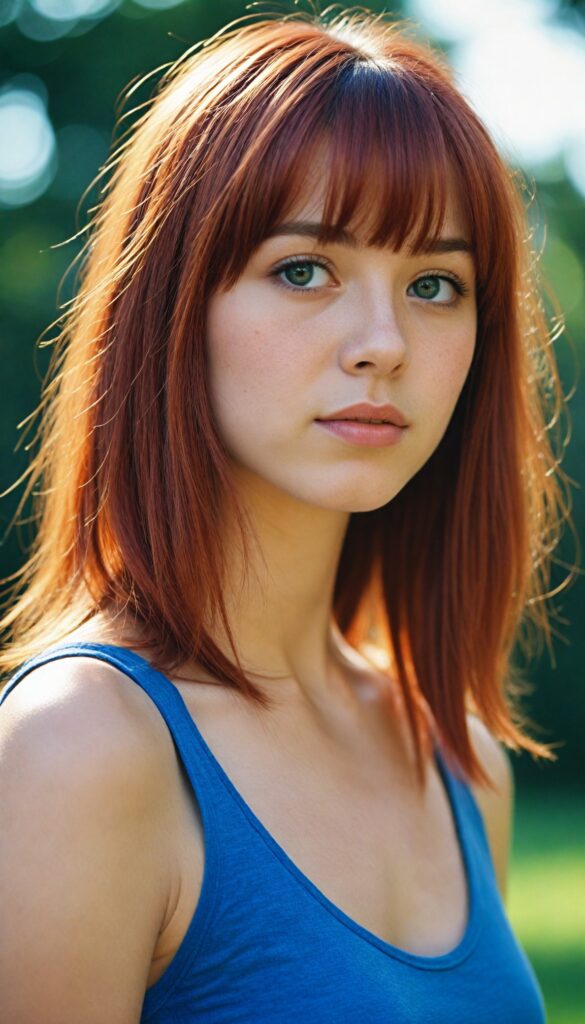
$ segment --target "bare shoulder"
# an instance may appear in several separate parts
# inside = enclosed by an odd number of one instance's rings
[[[89,757],[89,750],[105,763],[114,751],[136,766],[137,771],[144,770],[171,746],[157,710],[150,699],[139,687],[113,666],[91,657],[77,656],[59,658],[35,668],[25,675],[7,696],[0,709],[0,742],[4,745],[16,742],[26,746],[29,758],[56,756],[61,749],[71,768],[71,757],[78,758],[75,762],[79,768],[92,769],[96,763],[94,756]]]
[[[157,709],[141,688],[114,667],[91,657],[58,658],[30,671],[6,697],[0,708],[0,757],[26,770],[20,784],[26,784],[26,776],[42,770],[44,778],[57,777],[61,785],[81,790],[86,786],[104,789],[110,785],[122,796],[131,787],[135,788],[134,798],[154,809],[157,796],[174,770],[174,757],[172,740]]]
[[[31,670],[6,697],[0,709],[0,830],[3,848],[0,888],[3,913],[0,928],[0,1017],[12,1020],[48,1024],[108,1020],[113,1024],[138,1021],[153,949],[167,910],[170,883],[164,802],[173,768],[173,743],[148,696],[114,668],[89,657],[61,658]],[[34,975],[35,986],[26,983]]]
[[[467,720],[471,741],[476,754],[482,766],[493,782],[495,790],[475,784],[471,787],[483,817],[489,842],[499,887],[503,898],[505,899],[512,826],[514,794],[514,782],[512,766],[508,755],[504,748],[493,736],[482,721],[476,716],[469,713]]]

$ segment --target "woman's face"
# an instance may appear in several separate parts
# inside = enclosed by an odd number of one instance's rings
[[[308,504],[348,512],[373,510],[389,502],[427,461],[445,433],[470,367],[476,338],[475,265],[464,245],[470,241],[453,193],[441,235],[443,251],[412,256],[406,247],[399,251],[365,246],[358,236],[318,245],[302,222],[317,223],[322,200],[315,196],[295,209],[279,232],[259,245],[233,288],[214,294],[209,306],[208,345],[211,399],[218,428],[232,458],[237,478],[246,489],[270,486]],[[360,402],[395,405],[409,425],[399,432],[381,427],[368,445],[325,427],[318,421],[345,407]],[[398,440],[384,441],[382,434],[398,434]]]

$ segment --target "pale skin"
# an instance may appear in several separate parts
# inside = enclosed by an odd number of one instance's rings
[[[235,287],[212,298],[209,313],[210,374],[216,414],[234,461],[238,487],[254,514],[266,567],[254,566],[260,579],[250,579],[241,596],[231,595],[239,648],[248,666],[290,676],[290,686],[309,699],[330,698],[329,618],[335,574],[350,512],[374,509],[389,502],[428,459],[444,434],[469,368],[475,344],[476,320],[473,259],[465,250],[413,257],[360,245],[338,244],[318,247],[313,239],[297,233],[277,236],[266,241],[252,257]],[[399,444],[390,448],[359,448],[333,438],[314,422],[315,418],[362,399],[378,404],[388,400],[400,408],[411,424]],[[287,290],[272,273],[284,258],[309,256],[327,258],[331,269],[314,267],[315,286]],[[431,272],[440,273],[438,297],[432,300],[412,295],[412,286]],[[465,239],[465,228],[453,200],[442,232],[445,239]],[[288,221],[319,221],[318,198],[292,213]],[[232,544],[229,561],[235,582],[241,578],[238,548]],[[469,291],[460,297],[446,275],[455,275]]]
[[[410,740],[384,676],[349,646],[331,623],[331,595],[349,513],[377,508],[391,500],[431,455],[445,431],[469,369],[476,335],[473,261],[467,249],[420,255],[339,242],[323,247],[299,231],[265,240],[234,287],[213,297],[209,313],[210,382],[216,417],[232,458],[238,488],[253,516],[262,552],[245,579],[235,535],[225,523],[225,540],[234,570],[227,605],[241,659],[248,671],[278,674],[279,679],[261,682],[276,702],[268,717],[225,689],[209,686],[197,665],[184,667],[201,683],[174,680],[212,750],[252,809],[301,870],[334,902],[375,935],[420,955],[439,956],[459,943],[467,918],[465,879],[445,792],[432,766],[426,791],[417,791]],[[7,837],[2,904],[10,934],[0,935],[0,985],[3,1014],[15,1024],[125,1024],[138,1020],[144,992],[162,973],[175,954],[196,906],[203,868],[203,838],[196,800],[183,779],[167,728],[147,696],[114,669],[88,658],[42,666],[15,688],[0,712],[0,770],[6,782],[0,834]],[[486,824],[500,890],[505,895],[513,780],[506,755],[477,719],[469,718],[474,746],[498,790],[475,789]],[[395,403],[411,423],[398,446],[354,449],[315,425],[315,418],[358,400]],[[131,623],[126,632],[102,617],[77,632],[82,637],[129,643],[138,636]],[[284,258],[304,259],[307,295],[287,289],[274,274]],[[443,239],[468,239],[454,193],[442,232]],[[315,192],[288,219],[316,222],[321,197]],[[328,260],[328,269],[306,267],[309,256]],[[464,296],[442,277],[464,282]]]

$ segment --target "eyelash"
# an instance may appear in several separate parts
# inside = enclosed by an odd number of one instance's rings
[[[321,292],[323,285],[316,288],[304,288],[292,285],[277,276],[287,267],[307,264],[320,266],[332,273],[332,265],[322,257],[312,256],[300,257],[290,257],[282,261],[275,267],[270,276],[274,278],[276,284],[296,294]],[[454,305],[459,301],[459,297],[465,297],[469,292],[469,288],[456,274],[448,274],[443,271],[430,271],[417,277],[413,283],[428,278],[435,278],[447,281],[452,284],[458,294],[458,298],[453,299],[449,302],[433,302],[428,299],[428,304],[444,307],[449,307]]]

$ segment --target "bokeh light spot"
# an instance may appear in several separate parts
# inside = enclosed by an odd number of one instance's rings
[[[55,136],[43,102],[37,93],[30,90],[9,86],[0,95],[0,137],[4,143],[0,152],[0,203],[5,206],[21,206],[32,201],[44,192],[54,175],[56,168],[56,147]]]
[[[46,18],[61,21],[74,21],[80,18],[91,18],[102,15],[108,9],[112,9],[115,5],[109,0],[29,0],[37,12]]]
[[[148,9],[157,10],[168,9],[179,5],[184,0],[134,0],[138,5]]]
[[[0,0],[0,27],[7,25],[17,17],[22,7],[24,0]]]
[[[581,141],[585,146],[585,124],[582,98],[585,94],[585,40],[576,23],[554,21],[560,7],[557,0],[407,0],[409,14],[428,33],[450,42],[449,62],[454,67],[458,84],[487,126],[507,159],[516,164],[534,168],[537,174],[543,165],[547,174],[558,157],[572,147],[578,164]]]

